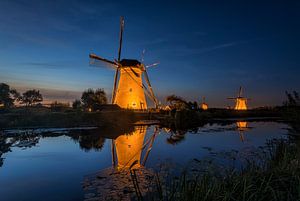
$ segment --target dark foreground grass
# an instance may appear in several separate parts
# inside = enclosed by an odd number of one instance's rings
[[[194,200],[213,201],[262,201],[266,200],[275,201],[292,201],[300,200],[300,148],[294,143],[292,144],[286,140],[278,140],[268,143],[266,150],[269,157],[262,161],[248,161],[247,165],[239,171],[228,169],[225,174],[213,174],[209,173],[193,174],[189,172],[182,173],[179,177],[167,177],[163,174],[157,173],[153,180],[154,186],[152,192],[143,197],[137,195],[137,200],[170,200],[190,201]],[[137,192],[139,190],[137,186]]]

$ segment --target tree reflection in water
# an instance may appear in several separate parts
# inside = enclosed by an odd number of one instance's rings
[[[98,151],[100,151],[103,147],[105,142],[105,138],[101,137],[102,136],[98,134],[100,133],[90,133],[92,134],[84,135],[78,135],[74,136],[74,135],[71,136],[74,140],[79,142],[80,148],[84,150],[84,151],[88,151],[92,149]]]
[[[2,155],[7,152],[11,150],[10,149],[11,143],[7,143],[6,139],[1,133],[0,136],[0,168],[3,164],[4,158],[2,158]]]
[[[68,129],[58,128],[52,128],[50,129],[34,129],[12,130],[8,130],[0,134],[0,167],[2,166],[4,161],[3,154],[7,153],[7,152],[11,151],[11,147],[17,147],[23,149],[30,148],[36,146],[39,142],[40,138],[51,137],[68,136],[75,141],[79,143],[81,149],[85,151],[93,150],[100,151],[103,147],[105,142],[105,138],[110,136],[109,132],[107,136],[99,132],[99,129],[77,128]]]
[[[13,135],[15,136],[4,135],[4,133],[0,133],[0,167],[3,165],[4,161],[3,154],[7,153],[7,152],[11,151],[11,147],[18,147],[24,149],[32,147],[37,145],[39,141],[40,137],[39,136],[31,135],[32,134],[27,132],[21,135]]]
[[[188,132],[184,130],[178,130],[177,131],[173,131],[169,132],[171,133],[169,138],[167,138],[167,143],[174,145],[175,145],[184,140],[185,138],[185,134]]]

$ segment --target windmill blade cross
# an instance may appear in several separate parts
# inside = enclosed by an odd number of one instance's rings
[[[152,97],[156,107],[157,107],[158,103],[157,104],[157,100],[155,96],[151,85],[150,82],[146,68],[145,69],[144,73],[146,82],[150,91],[150,93]]]
[[[134,68],[130,68],[130,69],[136,77],[140,77],[138,73],[137,72],[132,69]]]
[[[238,97],[241,97],[242,95],[242,86],[240,86],[239,91]]]
[[[119,68],[117,68],[115,74],[114,78],[114,82],[112,94],[112,101],[111,99],[113,105],[115,101],[116,92],[117,84],[119,72]]]
[[[118,57],[118,62],[120,62],[121,58],[122,42],[123,38],[124,24],[124,18],[125,17],[121,16],[120,21],[120,31],[119,42]]]
[[[95,67],[104,68],[115,69],[115,71],[118,67],[115,65],[109,63],[94,59],[90,59],[89,64],[89,65]]]
[[[158,62],[148,65],[146,65],[145,68],[153,67],[158,65],[160,63]]]
[[[107,63],[116,67],[118,67],[118,64],[114,62],[107,59],[101,57],[94,54],[89,54],[89,58],[92,59],[100,61]]]
[[[144,49],[143,49],[141,57],[141,62],[143,63],[144,62],[144,58],[146,50]]]

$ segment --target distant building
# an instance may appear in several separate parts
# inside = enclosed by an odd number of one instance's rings
[[[202,103],[200,107],[201,107],[202,110],[207,110],[208,109],[208,105],[205,100],[205,97],[202,98]]]

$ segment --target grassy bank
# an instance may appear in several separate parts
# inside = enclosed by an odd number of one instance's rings
[[[135,122],[137,118],[132,111],[128,111],[122,110],[118,111],[100,112],[84,112],[80,111],[58,112],[41,111],[31,110],[19,112],[7,112],[0,115],[0,129],[11,128],[17,128],[40,127],[70,127],[93,126],[97,126],[101,127],[105,126],[114,127],[125,127]]]
[[[217,121],[224,121],[233,118],[238,118],[242,119],[249,118],[282,118],[282,109],[278,108],[249,110],[245,111],[239,111],[224,109],[210,109],[205,111],[201,110],[182,110],[178,111],[174,110],[170,111],[152,112],[135,112],[128,110],[115,110],[95,112],[85,112],[78,110],[68,109],[60,111],[54,111],[49,108],[43,107],[23,107],[21,108],[16,108],[6,111],[0,111],[0,128],[35,127],[64,127],[87,126],[101,126],[109,124],[119,126],[125,126],[138,120],[151,119],[159,120],[162,126],[173,128],[181,129],[201,126],[206,123]]]
[[[207,123],[215,122],[220,121],[230,121],[230,119],[263,119],[267,120],[268,119],[272,120],[283,119],[284,109],[279,107],[277,108],[253,109],[252,110],[240,111],[225,109],[218,109],[214,108],[206,110],[175,110],[171,111],[167,114],[158,116],[158,119],[160,119],[162,125],[170,128],[183,129],[201,126]]]

